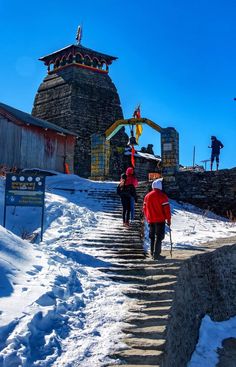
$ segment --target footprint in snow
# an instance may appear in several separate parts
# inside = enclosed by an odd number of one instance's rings
[[[36,303],[40,305],[41,306],[45,307],[48,306],[52,306],[56,304],[56,298],[54,294],[52,293],[54,292],[47,292],[47,293],[43,295],[36,300]]]
[[[41,271],[43,267],[39,265],[33,265],[33,266],[37,271]]]

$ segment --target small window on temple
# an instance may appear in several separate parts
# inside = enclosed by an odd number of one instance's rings
[[[71,53],[67,59],[67,64],[69,64],[73,63],[73,56]]]
[[[48,65],[48,72],[51,72],[52,71],[54,66],[53,63],[52,63]]]
[[[60,63],[60,61],[58,58],[55,62],[54,67],[55,69],[59,67]]]
[[[62,66],[66,65],[66,57],[63,57],[61,60],[60,65]]]
[[[107,64],[106,63],[102,63],[102,70],[106,71],[107,69]]]
[[[85,56],[84,60],[84,64],[88,66],[91,66],[91,59],[87,56]]]
[[[82,56],[80,54],[76,54],[76,63],[82,64]]]
[[[94,68],[98,68],[98,60],[95,58],[94,57],[92,65]]]

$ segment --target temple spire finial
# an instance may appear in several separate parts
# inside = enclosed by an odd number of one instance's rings
[[[82,27],[80,24],[77,29],[76,40],[77,40],[77,44],[81,44],[82,34]]]

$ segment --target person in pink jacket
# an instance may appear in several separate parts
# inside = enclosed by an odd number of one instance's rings
[[[126,176],[127,176],[126,180],[125,185],[133,185],[135,189],[138,185],[138,181],[135,175],[133,167],[128,167],[126,171]],[[131,208],[130,206],[131,212],[131,223],[134,219],[135,209],[135,201],[138,201],[134,198],[136,197],[131,196]]]

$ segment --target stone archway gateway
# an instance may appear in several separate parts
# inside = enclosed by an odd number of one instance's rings
[[[91,137],[91,179],[98,180],[103,180],[109,177],[111,173],[109,171],[110,145],[110,139],[123,127],[128,125],[131,126],[146,124],[161,134],[161,156],[162,160],[163,174],[171,179],[179,168],[179,135],[175,128],[171,127],[163,128],[147,118],[132,118],[130,119],[121,119],[116,121],[102,134],[93,133]]]

